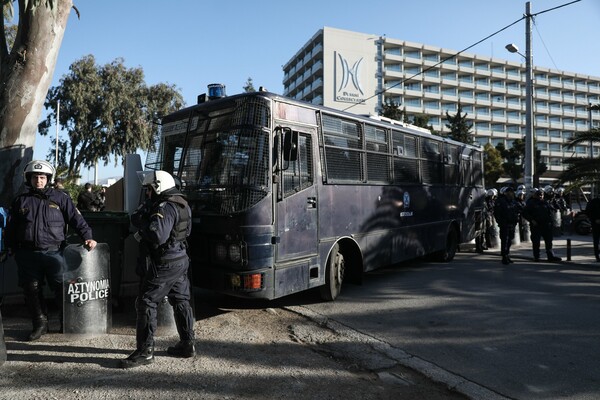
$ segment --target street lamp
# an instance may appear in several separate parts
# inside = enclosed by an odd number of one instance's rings
[[[531,19],[532,19],[530,2],[526,2],[526,51],[525,55],[521,54],[517,46],[513,44],[509,44],[504,47],[510,52],[518,54],[525,58],[526,64],[526,116],[525,139],[524,176],[524,183],[527,189],[533,188],[534,160],[534,146],[533,123],[533,91],[532,68],[531,33]]]

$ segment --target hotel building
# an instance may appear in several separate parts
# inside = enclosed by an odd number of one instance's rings
[[[317,32],[284,66],[284,95],[297,99],[357,114],[379,114],[383,104],[392,101],[406,111],[408,115],[426,114],[432,127],[439,132],[448,131],[445,112],[455,115],[459,102],[473,127],[474,141],[482,145],[503,143],[509,149],[515,139],[523,138],[525,133],[525,100],[526,74],[525,64],[484,56],[463,53],[456,55],[458,51],[376,35],[365,34],[326,27]],[[590,155],[590,146],[582,145],[570,150],[563,149],[563,143],[576,132],[589,130],[591,126],[597,128],[600,120],[600,112],[588,110],[590,104],[598,104],[600,100],[600,77],[533,66],[533,130],[536,148],[540,150],[548,171],[540,178],[547,182],[557,177],[564,168],[562,162],[564,158]],[[600,149],[594,145],[593,155],[598,158]]]

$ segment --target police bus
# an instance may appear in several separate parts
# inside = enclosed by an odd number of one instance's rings
[[[452,261],[459,245],[475,238],[479,229],[484,191],[482,173],[483,158],[480,148],[433,135],[429,131],[401,123],[392,123],[326,108],[265,92],[246,93],[227,97],[211,96],[200,96],[198,104],[165,116],[153,150],[148,157],[145,168],[166,170],[181,179],[181,190],[187,197],[193,212],[193,227],[189,245],[194,285],[237,296],[272,299],[313,288],[319,288],[323,299],[332,300],[338,296],[343,282],[359,282],[364,272],[406,260],[428,255],[442,261]]]

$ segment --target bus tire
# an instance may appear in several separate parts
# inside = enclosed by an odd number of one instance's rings
[[[339,295],[344,278],[345,270],[345,261],[344,256],[340,251],[339,245],[337,242],[332,249],[328,258],[325,273],[325,284],[320,289],[320,294],[322,299],[328,301],[334,300]]]
[[[449,262],[453,260],[456,254],[458,247],[458,232],[454,226],[451,226],[449,230],[446,239],[445,249],[437,253],[435,259],[440,262]]]

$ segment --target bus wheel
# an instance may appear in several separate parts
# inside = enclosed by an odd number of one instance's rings
[[[345,270],[345,262],[343,254],[339,250],[339,244],[336,244],[332,249],[327,262],[325,277],[325,284],[320,289],[320,294],[323,300],[330,301],[334,300],[339,295],[344,278]]]
[[[455,227],[450,227],[446,240],[445,249],[436,254],[436,260],[442,262],[449,262],[453,260],[456,254],[458,246],[458,233]]]

